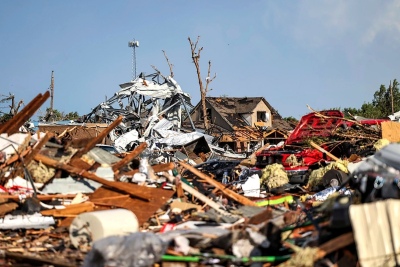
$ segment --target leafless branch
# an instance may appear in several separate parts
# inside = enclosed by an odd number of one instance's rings
[[[209,61],[208,72],[206,79],[206,85],[205,90],[204,90],[206,94],[208,93],[209,89],[208,87],[211,82],[216,78],[216,72],[212,78],[210,77],[211,71],[211,61]]]
[[[165,76],[161,74],[161,72],[153,65],[150,66],[157,72],[158,76],[159,75],[166,80],[167,80]]]
[[[211,81],[207,80],[205,89],[203,83],[201,76],[201,71],[199,63],[200,55],[203,48],[203,47],[197,49],[198,44],[200,36],[198,36],[196,41],[194,44],[189,36],[188,38],[190,44],[192,58],[194,65],[195,63],[200,90],[201,97],[202,111],[204,115],[204,126],[206,130],[208,130],[210,126],[209,120],[207,116],[206,99],[206,97],[208,89],[208,85]],[[211,64],[209,61],[209,66],[208,73],[210,73]]]
[[[203,47],[202,47],[197,50],[197,46],[200,38],[200,36],[198,36],[196,42],[197,43],[194,43],[192,42],[190,37],[188,37],[189,42],[191,47],[192,55],[192,59],[198,58],[198,59],[200,58],[200,54],[203,49]]]
[[[162,51],[167,61],[170,71],[170,76],[173,77],[174,77],[173,68],[174,65],[170,63],[169,58],[167,56],[165,51],[163,49]]]

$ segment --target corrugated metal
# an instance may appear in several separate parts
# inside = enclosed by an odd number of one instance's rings
[[[174,126],[172,122],[164,118],[162,119],[154,125],[153,129],[157,130],[158,129],[170,129]]]

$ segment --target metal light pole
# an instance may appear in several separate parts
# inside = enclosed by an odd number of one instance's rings
[[[134,38],[133,41],[129,41],[128,44],[128,46],[133,48],[132,51],[132,73],[133,77],[132,79],[133,81],[136,77],[136,47],[139,47],[139,41],[136,41]]]

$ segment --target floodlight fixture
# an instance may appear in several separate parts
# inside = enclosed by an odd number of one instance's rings
[[[139,47],[139,41],[129,41],[128,44],[129,47]]]

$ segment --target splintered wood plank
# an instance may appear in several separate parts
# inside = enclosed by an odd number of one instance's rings
[[[253,216],[249,219],[248,224],[259,224],[267,221],[273,218],[273,213],[272,209],[268,208],[265,209],[259,213]]]
[[[17,115],[21,114],[21,115],[17,117],[15,121],[11,124],[9,128],[5,129],[6,133],[10,135],[18,132],[20,127],[32,116],[33,116],[38,109],[42,106],[49,97],[51,92],[47,91],[36,101],[32,101],[33,105],[27,110],[23,109],[20,113],[17,113]]]
[[[16,167],[17,170],[16,171],[14,175],[17,176],[22,176],[23,172],[23,165],[28,166],[29,164],[33,159],[35,155],[39,153],[42,148],[54,134],[46,132],[44,137],[39,140],[34,146],[32,150],[31,147],[29,147],[24,151],[31,151],[23,158],[23,162],[19,162]]]
[[[31,147],[27,147],[27,149],[26,149],[19,154],[21,155],[15,154],[8,159],[7,160],[6,162],[1,165],[0,164],[0,169],[1,169],[21,159],[20,158],[20,157],[24,157],[31,151]]]
[[[177,163],[200,178],[206,180],[208,184],[212,185],[219,189],[223,194],[232,199],[238,202],[243,205],[253,206],[257,206],[257,204],[249,199],[229,189],[224,185],[215,180],[211,177],[200,171],[194,167],[188,164],[181,161]]]
[[[72,199],[77,196],[76,195],[76,194],[46,194],[42,195],[37,195],[36,198],[42,201],[47,201],[55,199]],[[2,194],[0,194],[0,203],[4,203],[8,201],[9,200],[19,201],[20,200],[20,196],[16,195]]]
[[[17,203],[13,202],[7,202],[9,203],[4,203],[0,205],[0,216],[3,216],[8,213],[18,208],[19,205]]]
[[[81,176],[97,182],[102,184],[115,190],[121,191],[130,194],[130,195],[144,200],[148,200],[147,196],[143,193],[140,186],[121,182],[108,181],[108,180],[98,177],[94,173],[60,162],[45,156],[46,155],[38,154],[33,158],[37,161],[41,162],[46,165],[55,168],[64,170],[71,173],[77,174]]]
[[[89,170],[93,165],[92,163],[92,165],[85,161],[80,158],[71,158],[71,160],[69,162],[70,165],[75,167],[78,168],[85,170]]]
[[[66,217],[73,215],[77,215],[84,212],[89,212],[94,210],[95,206],[93,203],[89,202],[83,202],[85,203],[67,205],[64,209],[56,209],[44,210],[40,212],[43,216],[48,216],[61,217],[65,216]]]
[[[173,170],[175,168],[175,164],[172,162],[168,163],[163,163],[150,166],[153,168],[153,169],[155,173],[169,171],[169,170]],[[138,172],[139,172],[139,169],[135,169],[133,170],[119,173],[118,176],[126,175],[129,176],[133,175]]]
[[[44,136],[35,144],[32,150],[24,159],[24,164],[28,165],[33,159],[35,155],[39,153],[42,148],[54,135],[54,134],[47,132],[46,132]]]
[[[58,267],[73,267],[77,265],[73,263],[69,263],[64,259],[56,259],[52,258],[46,259],[44,257],[40,257],[28,255],[26,255],[19,253],[15,253],[6,251],[5,253],[5,257],[7,258],[11,258],[16,260],[19,262],[25,262],[30,264],[34,264],[38,266],[39,266],[40,263],[41,266],[48,265]],[[24,265],[19,265],[22,266]]]
[[[328,241],[320,246],[319,245],[319,250],[316,255],[316,259],[321,259],[330,253],[331,253],[338,250],[350,245],[354,243],[354,237],[352,232],[344,234],[343,234]]]
[[[22,117],[24,113],[30,110],[34,104],[42,98],[42,94],[39,94],[34,98],[26,105],[25,105],[23,109],[19,112],[11,119],[4,123],[5,124],[0,125],[0,133],[2,133],[4,132],[12,126],[10,125],[16,124],[20,119],[20,117]]]
[[[117,207],[128,209],[134,213],[138,219],[140,226],[144,223],[161,207],[176,193],[172,190],[167,190],[158,188],[154,188],[142,186],[141,189],[143,194],[149,196],[149,202],[143,201],[139,199],[135,198],[114,198],[122,194],[102,187],[96,190],[90,197],[90,201],[96,202],[98,199],[102,204],[114,205]],[[138,185],[132,184],[126,184],[132,186],[136,186]]]
[[[82,156],[94,147],[96,146],[94,145],[101,143],[101,140],[105,138],[112,130],[122,122],[123,117],[121,116],[120,116],[114,121],[105,129],[97,136],[93,138],[87,143],[85,147],[77,151],[73,157],[74,158],[79,158]]]
[[[61,228],[64,227],[69,228],[75,218],[76,217],[67,217],[63,219],[58,222],[57,226]]]
[[[112,167],[113,171],[116,173],[118,173],[119,169],[124,166],[130,162],[135,158],[147,148],[147,144],[148,143],[144,142],[142,143],[118,162],[115,163]]]

